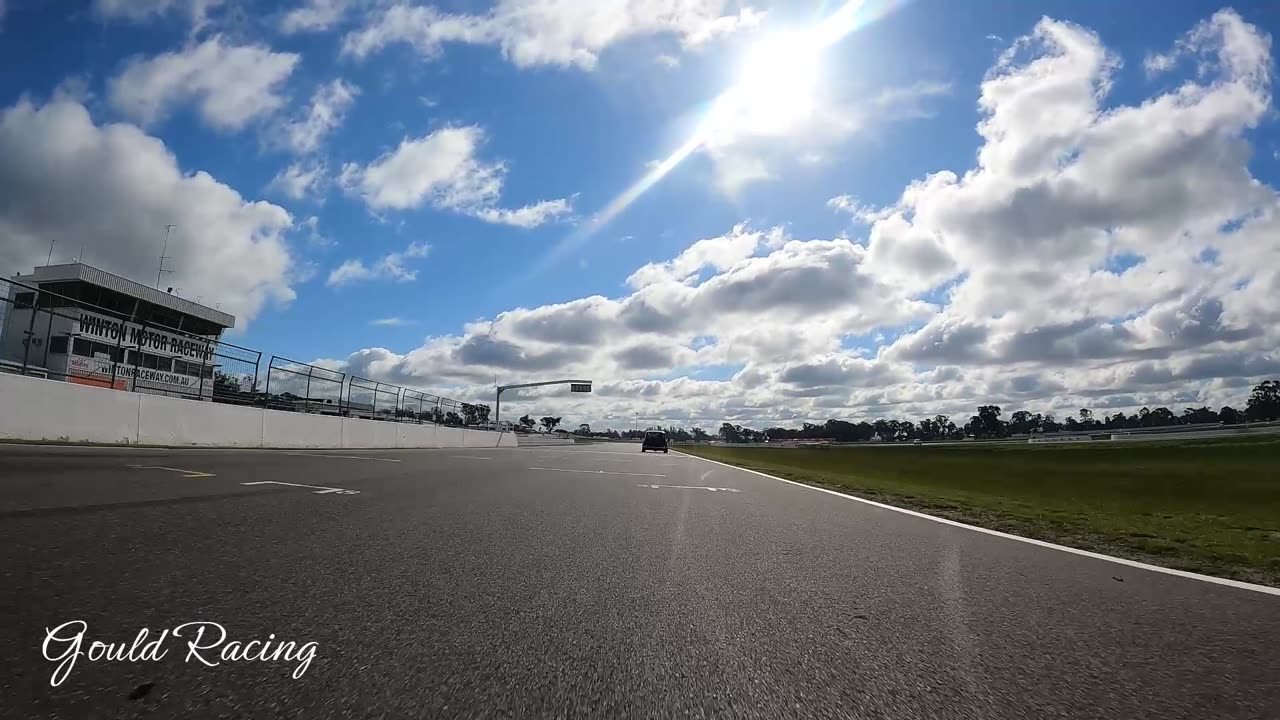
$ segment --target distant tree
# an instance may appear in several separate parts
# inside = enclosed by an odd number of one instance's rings
[[[1280,419],[1280,381],[1274,380],[1265,380],[1253,388],[1246,405],[1245,417],[1248,422],[1268,421]]]
[[[1180,424],[1178,418],[1171,410],[1166,407],[1160,407],[1151,411],[1149,417],[1154,427],[1162,427]]]
[[[464,423],[468,425],[472,425],[477,424],[478,420],[477,406],[465,403],[464,403],[461,406],[462,415]]]
[[[443,418],[443,424],[453,426],[464,425],[463,418],[453,411],[448,411]]]
[[[692,431],[693,440],[697,442],[705,442],[710,440],[711,436],[702,429],[695,427]]]
[[[1243,415],[1237,410],[1230,406],[1225,406],[1220,409],[1218,414],[1221,422],[1225,424],[1236,424],[1242,422]]]
[[[986,405],[978,407],[978,414],[971,418],[970,425],[975,436],[989,438],[1002,437],[1007,434],[1007,426],[999,419],[1002,412],[1000,407],[992,405]]]
[[[910,441],[916,439],[919,432],[914,423],[910,421],[901,421],[898,426],[896,438],[901,441]]]
[[[934,417],[934,422],[938,429],[941,439],[953,438],[959,434],[959,430],[955,424],[948,416],[939,414]]]
[[[1220,418],[1218,413],[1207,407],[1202,407],[1198,408],[1185,408],[1181,417],[1181,424],[1196,424],[1215,423],[1219,422]]]
[[[238,394],[242,391],[241,386],[237,377],[215,370],[214,374],[213,393],[220,395]]]
[[[936,424],[932,418],[924,418],[918,424],[918,428],[919,438],[926,441],[938,439],[938,432]]]
[[[1011,434],[1028,434],[1033,430],[1032,421],[1032,414],[1028,411],[1024,410],[1020,410],[1013,413],[1010,418],[1009,425],[1009,430]]]
[[[535,425],[535,421],[528,415],[526,414],[519,419],[519,424],[523,427],[527,429],[531,428]]]
[[[721,440],[727,443],[740,443],[745,442],[741,427],[728,422],[724,422],[721,427],[718,434]]]
[[[1087,428],[1093,426],[1093,415],[1092,411],[1086,408],[1081,408],[1078,412],[1081,424]]]
[[[477,419],[480,424],[488,424],[491,412],[491,407],[486,404],[474,406],[476,410]]]
[[[545,416],[540,419],[541,424],[546,428],[546,432],[551,432],[560,422],[562,418],[551,416]]]

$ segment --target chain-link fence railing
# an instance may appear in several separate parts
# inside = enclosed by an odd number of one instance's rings
[[[345,373],[273,355],[269,362],[262,403],[270,409],[322,414],[338,416],[342,414],[343,394]]]
[[[343,415],[351,417],[380,420],[399,420],[400,398],[403,388],[354,375],[347,379],[347,392],[343,407]]]

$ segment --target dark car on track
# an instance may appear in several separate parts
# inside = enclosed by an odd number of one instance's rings
[[[642,452],[650,450],[668,452],[668,447],[665,433],[658,431],[646,431],[642,446]]]

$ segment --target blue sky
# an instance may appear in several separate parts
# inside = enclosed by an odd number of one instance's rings
[[[1215,220],[1237,221],[1231,235],[1257,233],[1275,183],[1279,145],[1270,98],[1271,45],[1280,14],[1272,4],[1175,2],[990,2],[741,3],[722,1],[617,0],[617,12],[592,17],[586,4],[508,0],[495,4],[416,0],[98,0],[60,3],[2,0],[0,97],[14,137],[57,126],[52,107],[80,117],[74,133],[130,126],[138,134],[98,162],[127,164],[131,142],[172,155],[185,200],[166,205],[145,184],[106,203],[84,201],[71,228],[0,207],[6,270],[27,270],[57,241],[55,256],[73,257],[83,242],[88,261],[148,282],[166,222],[175,222],[172,285],[241,317],[240,344],[425,387],[479,394],[482,378],[588,372],[614,389],[614,398],[560,399],[583,417],[713,415],[791,419],[833,409],[844,415],[959,408],[985,393],[1055,407],[1104,382],[1141,401],[1195,393],[1207,403],[1237,399],[1241,379],[1276,366],[1265,334],[1227,331],[1262,324],[1251,295],[1274,278],[1250,276],[1251,290],[1231,290],[1260,256],[1231,257],[1233,242],[1202,238],[1205,247],[1227,258],[1217,282],[1200,280],[1174,247]],[[978,129],[994,112],[978,101],[1003,76],[1026,97],[1042,91],[1079,103],[1066,82],[1076,61],[1096,64],[1079,80],[1102,97],[1088,123],[1063,130],[1076,148],[1059,159],[1082,174],[1103,161],[1106,114],[1150,104],[1190,82],[1208,91],[1237,83],[1265,106],[1215,114],[1216,159],[1244,143],[1249,151],[1221,174],[1244,184],[1167,227],[1156,208],[1118,202],[1107,227],[1043,229],[1051,207],[1014,223],[1003,213],[961,218],[951,205],[905,202],[904,190],[943,170],[955,173],[955,192],[1033,191],[1056,178],[989,173],[960,188],[995,142]],[[607,223],[596,222],[602,208],[694,134],[721,92],[753,82],[742,70],[772,38],[821,25],[844,9],[865,22],[821,52],[809,110],[766,133],[739,117]],[[823,245],[786,252],[786,240],[853,243],[852,271],[875,301],[836,285],[830,309],[785,312],[791,295],[756,284],[726,302],[749,304],[687,325],[644,326],[624,319],[649,294],[680,306],[689,288],[756,278]],[[0,178],[39,195],[92,193],[72,178],[90,171],[64,155],[70,128],[59,151],[31,142],[28,161]],[[668,296],[632,277],[648,264],[677,263],[701,239],[728,246],[736,228],[760,241],[672,277]],[[625,320],[556,362],[557,336],[516,329],[520,307],[551,323],[603,323],[594,313]],[[1058,298],[1052,311],[1030,311],[992,275],[1006,270],[1033,289],[1036,257],[1054,278],[1106,271],[1045,292]],[[1083,336],[1034,352],[1015,352],[1023,338],[1076,322]],[[1207,377],[1179,376],[1178,365],[1227,353],[1238,365]],[[1224,53],[1245,40],[1266,51],[1262,70],[1241,70]],[[1019,139],[1038,130],[1022,118],[999,137],[1011,154],[1039,146]],[[207,204],[193,179],[201,173],[240,197]],[[290,192],[277,177],[291,166],[315,172],[316,183]],[[928,373],[954,365],[973,374],[951,388],[929,383]],[[1198,147],[1175,132],[1152,158],[1175,158]],[[1032,373],[1044,380],[1038,394],[1010,394],[1008,379]],[[969,350],[951,355],[937,334],[971,338]],[[1007,249],[978,251],[973,243],[1012,232]],[[1206,323],[1196,331],[1160,324],[1164,315]],[[1172,379],[1135,388],[1132,379],[1157,370]],[[794,98],[783,94],[747,111],[771,112]],[[324,128],[303,139],[303,122],[319,111]],[[594,295],[612,301],[564,321]],[[551,255],[557,244],[590,230],[568,253]],[[500,219],[520,207],[531,211],[520,227]],[[37,176],[40,165],[61,167],[65,181]],[[131,215],[129,232],[112,232],[118,212]],[[1205,111],[1232,96],[1225,91],[1203,100]],[[792,380],[834,369],[821,384]],[[1064,61],[1035,70],[1034,60],[1056,55]],[[1073,242],[1101,248],[1066,257]],[[1190,111],[1169,122],[1195,124]]]

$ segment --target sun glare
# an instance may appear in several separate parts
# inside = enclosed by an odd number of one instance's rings
[[[811,33],[789,32],[772,35],[755,45],[744,60],[739,81],[722,97],[719,121],[744,132],[755,134],[781,134],[792,130],[812,112],[820,83],[820,58],[823,48],[816,43]]]
[[[908,0],[845,0],[838,9],[802,30],[780,31],[771,34],[752,47],[742,64],[738,81],[709,104],[706,114],[693,134],[664,160],[649,170],[609,203],[593,218],[558,243],[534,267],[530,275],[538,274],[584,243],[688,157],[704,147],[722,147],[749,136],[780,136],[803,131],[803,124],[813,116],[823,91],[822,59],[826,50],[850,34],[878,20]]]

